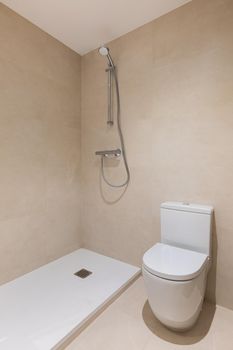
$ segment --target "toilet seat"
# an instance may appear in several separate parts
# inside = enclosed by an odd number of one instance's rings
[[[155,245],[144,254],[143,259],[143,267],[149,272],[155,276],[170,280],[177,281],[184,281],[193,279],[199,275],[204,268],[208,265],[209,259],[208,255],[186,249],[176,247],[161,243],[158,243]]]

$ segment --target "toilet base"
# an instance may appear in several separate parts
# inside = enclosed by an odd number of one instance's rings
[[[173,281],[164,279],[151,274],[143,266],[142,270],[145,286],[147,291],[149,304],[156,318],[169,329],[176,331],[183,332],[193,327],[197,320],[201,311],[205,293],[207,274],[208,269],[204,269],[197,277],[192,280],[184,281]]]
[[[159,319],[156,315],[151,306],[149,300],[148,301],[150,306],[156,319],[168,329],[174,332],[180,333],[184,333],[188,331],[193,328],[193,327],[197,322],[201,312],[202,308],[203,302],[201,304],[196,313],[187,323],[185,321],[185,324],[181,324],[174,326],[169,325],[171,324],[170,320],[166,320],[162,318]]]

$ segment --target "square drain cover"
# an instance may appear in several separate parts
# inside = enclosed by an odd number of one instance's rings
[[[79,277],[83,279],[87,277],[92,274],[92,272],[85,269],[82,269],[78,271],[79,272],[74,273],[74,275]]]

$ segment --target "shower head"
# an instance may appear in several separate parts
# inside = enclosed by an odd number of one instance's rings
[[[106,47],[103,46],[99,48],[99,53],[103,56],[107,56],[109,53],[109,49]]]
[[[100,55],[105,56],[107,57],[109,64],[109,66],[113,68],[115,67],[109,51],[109,48],[108,48],[104,46],[103,46],[101,47],[100,47],[98,51],[99,51]]]

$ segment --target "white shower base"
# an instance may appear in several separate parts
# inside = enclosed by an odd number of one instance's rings
[[[82,326],[98,311],[138,275],[140,274],[140,269],[135,267],[85,249],[80,249],[0,287],[0,350],[45,350],[58,349],[62,343]],[[92,271],[91,275],[84,279],[81,279],[73,274],[83,268]]]

